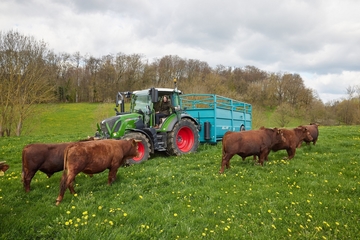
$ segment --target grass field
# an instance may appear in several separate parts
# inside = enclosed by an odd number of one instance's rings
[[[26,125],[26,136],[5,138],[0,138],[0,161],[6,160],[10,167],[4,176],[0,176],[0,239],[220,239],[359,239],[360,225],[360,126],[320,127],[320,135],[317,145],[303,146],[298,150],[294,159],[290,161],[281,160],[286,151],[270,153],[269,160],[263,167],[255,165],[250,157],[244,161],[236,155],[231,161],[231,169],[225,170],[225,174],[219,175],[221,155],[221,143],[214,145],[201,145],[197,153],[175,157],[158,154],[142,164],[119,169],[116,180],[112,186],[106,186],[108,170],[91,178],[84,174],[77,175],[75,188],[77,195],[71,195],[67,190],[63,201],[59,206],[55,206],[55,201],[59,192],[60,172],[50,178],[38,171],[31,183],[32,191],[25,194],[21,181],[21,151],[26,144],[37,142],[45,143],[75,141],[94,134],[96,122],[113,114],[113,105],[95,104],[63,104],[38,106],[39,112]]]

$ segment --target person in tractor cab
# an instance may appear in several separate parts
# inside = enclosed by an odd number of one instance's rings
[[[168,97],[169,96],[164,95],[157,110],[156,109],[155,120],[155,124],[154,128],[159,128],[160,120],[162,118],[164,118],[170,115],[170,109],[172,108],[171,103]]]

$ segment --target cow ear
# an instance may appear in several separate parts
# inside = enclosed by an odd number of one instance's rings
[[[135,146],[140,142],[142,141],[140,140],[134,139],[130,139],[132,140],[132,145]]]

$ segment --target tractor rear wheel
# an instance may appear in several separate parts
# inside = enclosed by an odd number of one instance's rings
[[[132,132],[127,134],[123,137],[126,139],[128,139],[132,138],[137,140],[141,140],[141,142],[138,142],[138,150],[139,154],[138,157],[137,157],[127,160],[127,163],[131,165],[132,164],[138,164],[142,162],[147,160],[150,156],[150,146],[149,139],[143,134],[135,132]]]
[[[168,133],[167,137],[167,150],[169,154],[174,155],[181,155],[187,153],[196,152],[199,145],[199,133],[197,128],[194,122],[189,119],[182,119],[177,123],[176,123],[172,131]]]

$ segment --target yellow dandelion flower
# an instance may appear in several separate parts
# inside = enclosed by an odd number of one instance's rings
[[[109,221],[109,223],[112,227],[113,223],[114,225],[113,221]]]
[[[77,207],[73,206],[70,208],[74,209]]]
[[[124,213],[123,216],[126,217],[127,215],[127,213]]]
[[[68,220],[67,222],[66,220],[65,225],[68,226],[69,224]]]
[[[272,226],[275,230],[276,228],[276,227],[273,223]]]
[[[179,215],[176,213],[174,213],[174,217],[177,217]]]
[[[88,211],[85,211],[81,214],[86,215],[88,214]]]
[[[67,215],[68,214],[72,213],[70,211],[66,211]]]
[[[101,210],[102,208],[102,206],[98,206],[98,209]]]

